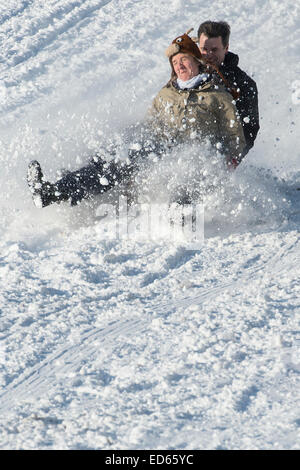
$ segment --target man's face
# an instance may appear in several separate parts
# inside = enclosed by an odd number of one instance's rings
[[[228,51],[228,44],[225,48],[223,45],[221,36],[213,38],[209,38],[204,34],[202,33],[199,40],[199,48],[202,55],[205,60],[211,64],[219,66],[224,62],[225,56]]]
[[[199,74],[199,64],[194,57],[188,54],[183,53],[179,53],[172,57],[172,63],[175,73],[180,80],[186,81]]]

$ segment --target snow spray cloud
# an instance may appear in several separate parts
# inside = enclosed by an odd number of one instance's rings
[[[202,246],[204,239],[204,202],[207,194],[215,191],[228,177],[228,171],[225,166],[223,156],[207,142],[199,146],[199,143],[179,145],[160,154],[148,154],[146,160],[135,177],[134,192],[135,203],[130,205],[125,197],[120,197],[116,204],[101,204],[97,210],[97,218],[107,217],[111,220],[112,226],[111,235],[115,238],[140,239],[155,240],[162,239],[170,241],[184,242],[190,249],[196,249]]]
[[[105,224],[111,219],[111,237],[116,238],[177,241],[187,243],[192,249],[202,245],[205,237],[237,231],[243,231],[255,227],[277,224],[282,220],[290,202],[281,190],[279,183],[271,174],[247,165],[242,165],[233,173],[226,168],[224,156],[208,144],[190,144],[180,145],[160,155],[148,155],[144,166],[135,177],[133,193],[133,203],[117,195],[113,204],[98,206],[96,217],[100,220],[106,217]],[[102,234],[107,238],[108,231]]]
[[[153,159],[153,164],[148,166],[144,170],[140,172],[136,179],[139,190],[139,200],[176,203],[183,204],[196,203],[203,203],[207,195],[217,190],[218,187],[223,184],[228,176],[224,163],[224,156],[220,153],[207,141],[200,144],[195,140],[195,144],[191,143],[178,145],[170,150],[165,152],[159,159]]]

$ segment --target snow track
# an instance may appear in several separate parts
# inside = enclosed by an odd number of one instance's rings
[[[2,113],[5,114],[37,100],[42,96],[52,94],[57,83],[51,83],[51,75],[50,71],[55,69],[58,73],[58,63],[61,71],[60,82],[63,83],[68,73],[64,68],[70,60],[75,59],[73,74],[83,71],[83,61],[85,65],[85,73],[94,62],[93,44],[87,45],[85,41],[90,41],[90,27],[96,16],[104,6],[109,4],[111,0],[92,0],[88,1],[68,1],[64,3],[50,1],[45,4],[41,2],[27,2],[23,4],[23,8],[16,10],[11,17],[2,16],[2,51],[6,61],[2,61],[1,74],[3,78],[1,91],[5,98],[6,104],[2,109]],[[85,51],[84,56],[80,59],[83,47]],[[95,35],[99,34],[96,28]],[[89,50],[87,54],[86,45]]]
[[[45,360],[33,367],[8,386],[6,392],[0,396],[0,412],[2,413],[11,411],[15,404],[19,404],[28,399],[33,400],[39,399],[51,392],[60,385],[60,382],[64,383],[69,378],[72,385],[72,378],[76,377],[76,373],[87,360],[92,360],[100,349],[105,350],[106,354],[112,351],[116,341],[122,336],[127,336],[131,334],[139,334],[147,326],[147,322],[135,319],[126,319],[126,320],[114,322],[104,328],[94,329],[84,333],[76,344],[65,345],[50,355]]]
[[[113,350],[116,343],[120,343],[122,337],[138,336],[146,331],[151,321],[151,316],[145,313],[142,318],[130,318],[117,320],[102,328],[94,328],[84,333],[76,342],[59,348],[53,353],[48,355],[46,359],[39,363],[23,374],[19,378],[8,385],[5,392],[0,397],[0,413],[10,412],[13,407],[16,403],[20,404],[25,400],[39,399],[47,394],[52,392],[59,384],[60,378],[66,385],[66,378],[70,377],[70,384],[72,384],[72,377],[76,377],[76,373],[87,360],[92,361],[101,350],[108,354]],[[171,303],[154,305],[146,310],[150,310],[155,313],[155,316],[164,316],[169,312],[181,307],[187,308],[191,305],[198,305],[205,300],[206,301],[218,295],[223,291],[234,287],[230,282],[221,286],[215,287],[211,289],[205,289],[199,295],[190,298],[186,297]]]
[[[270,278],[274,278],[285,273],[290,267],[292,263],[299,263],[299,239],[295,238],[287,245],[282,246],[274,258],[273,254],[269,259],[263,261],[256,257],[247,261],[242,273],[236,281],[225,282],[214,287],[206,289],[200,288],[199,294],[192,296],[188,296],[164,303],[154,304],[150,307],[143,307],[144,313],[134,318],[124,318],[110,322],[109,324],[100,328],[92,328],[85,332],[76,340],[59,348],[27,371],[7,386],[5,391],[0,397],[0,413],[10,412],[16,404],[20,405],[24,401],[40,399],[51,393],[60,385],[71,387],[76,381],[76,374],[87,361],[94,361],[101,352],[112,355],[116,344],[120,344],[124,338],[136,337],[146,332],[154,318],[165,318],[171,312],[180,309],[186,310],[191,306],[201,306],[204,302],[208,303],[225,292],[233,293],[245,289],[248,284],[259,279],[262,282],[270,282]],[[245,411],[245,394],[253,395],[253,386],[249,392],[244,392],[239,404],[240,411]],[[187,261],[183,256],[182,264]],[[297,338],[298,331],[294,331]]]

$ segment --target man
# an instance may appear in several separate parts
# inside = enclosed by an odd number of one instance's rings
[[[235,166],[244,155],[245,141],[243,130],[230,94],[223,85],[222,80],[216,71],[202,61],[199,49],[189,35],[185,34],[176,38],[166,51],[171,67],[171,80],[163,87],[154,100],[144,124],[138,128],[139,136],[135,134],[133,142],[139,138],[139,145],[135,145],[129,150],[128,155],[129,162],[120,159],[117,144],[113,151],[114,160],[108,161],[102,156],[96,156],[89,165],[76,171],[69,173],[53,184],[45,180],[39,163],[35,160],[29,164],[27,180],[36,206],[41,207],[57,202],[69,200],[73,206],[77,204],[83,199],[103,193],[131,179],[151,157],[154,153],[160,157],[168,149],[185,142],[202,142],[208,138],[219,152],[225,155],[227,164],[231,167]],[[184,197],[185,202],[189,199]]]
[[[220,22],[206,21],[200,25],[198,31],[198,45],[203,58],[208,62],[218,67],[221,73],[228,79],[232,86],[238,88],[240,96],[236,101],[236,105],[242,121],[247,147],[246,145],[245,154],[253,147],[259,128],[258,94],[256,83],[243,71],[238,67],[239,57],[235,54],[229,51],[229,46],[230,26],[225,22]]]

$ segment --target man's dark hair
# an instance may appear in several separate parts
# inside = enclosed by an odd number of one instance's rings
[[[198,29],[198,39],[200,38],[201,34],[205,34],[208,38],[213,38],[221,36],[223,46],[225,47],[229,44],[230,28],[229,24],[227,22],[223,21],[218,22],[210,21],[206,21],[201,24],[200,25]]]

